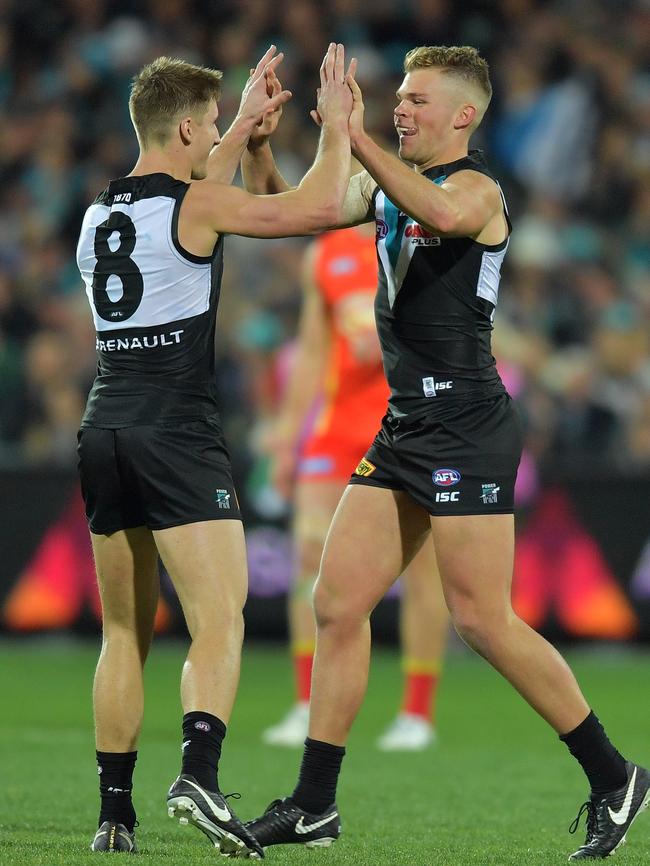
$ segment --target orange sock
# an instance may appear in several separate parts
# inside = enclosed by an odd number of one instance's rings
[[[406,659],[404,663],[405,680],[404,685],[404,694],[401,713],[416,715],[433,722],[435,718],[435,701],[439,676],[439,665],[431,662],[425,662],[414,659]]]
[[[292,653],[294,668],[297,701],[301,703],[308,703],[310,698],[312,669],[314,652],[314,642],[306,642],[295,643],[292,647]]]

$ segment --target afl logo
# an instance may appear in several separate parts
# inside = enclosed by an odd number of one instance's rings
[[[433,483],[437,486],[442,487],[450,487],[456,485],[461,479],[461,473],[455,469],[441,468],[433,471],[432,476]]]
[[[376,219],[376,239],[379,240],[385,238],[388,233],[388,226],[386,222],[381,219]]]
[[[211,727],[209,723],[205,721],[200,720],[194,723],[194,728],[196,729],[207,733],[207,732],[211,731]]]

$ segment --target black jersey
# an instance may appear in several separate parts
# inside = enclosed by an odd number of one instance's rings
[[[76,256],[94,319],[98,357],[97,375],[89,395],[81,427],[113,428],[203,417],[216,412],[214,331],[223,265],[223,240],[221,236],[211,256],[199,257],[184,250],[178,240],[179,210],[190,185],[161,173],[113,180],[88,209],[83,222]]]
[[[376,322],[382,349],[385,373],[391,390],[389,408],[395,416],[429,411],[444,401],[486,396],[504,391],[491,351],[492,320],[498,297],[501,266],[509,241],[489,247],[470,238],[441,238],[430,232],[396,207],[379,188],[374,199],[379,267],[379,282],[375,305]],[[429,169],[424,174],[432,183],[441,184],[455,172],[471,169],[494,179],[480,151],[472,150],[467,157]]]

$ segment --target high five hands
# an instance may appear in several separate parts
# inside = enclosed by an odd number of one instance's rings
[[[259,61],[256,67],[250,70],[250,75],[242,93],[238,115],[247,119],[254,120],[256,124],[252,136],[259,137],[260,130],[264,130],[264,141],[276,129],[282,109],[282,105],[292,98],[291,91],[282,89],[281,85],[275,74],[276,69],[282,61],[284,57],[283,53],[276,54],[277,47],[272,44]]]
[[[345,50],[342,44],[330,43],[320,68],[320,86],[317,90],[317,108],[311,111],[310,116],[319,127],[325,122],[347,121],[351,133],[363,131],[363,115],[364,109],[361,91],[355,79],[357,60],[352,57],[346,73],[345,68]],[[264,144],[275,131],[281,118],[283,105],[293,96],[290,90],[284,90],[276,74],[276,70],[284,58],[283,53],[276,54],[277,48],[273,44],[262,57],[255,68],[250,70],[250,76],[242,94],[239,115],[257,119],[249,140],[249,149],[256,149]]]
[[[356,58],[352,58],[343,79],[352,96],[352,105],[348,117],[350,133],[363,131],[363,115],[364,109],[361,91],[355,79],[357,64]],[[317,109],[311,111],[310,115],[317,125],[321,126],[323,122],[323,116],[321,112],[321,96],[324,77],[328,74],[328,70],[331,66],[332,54],[334,54],[334,63],[336,74],[342,74],[344,66],[344,46],[331,43],[320,70],[321,78],[321,86],[317,91],[318,104]]]
[[[320,68],[320,86],[317,90],[317,108],[311,111],[310,115],[319,126],[326,122],[341,120],[347,124],[353,105],[352,92],[347,80],[349,76],[353,76],[356,69],[356,59],[352,58],[347,73],[345,71],[345,50],[342,44],[330,43]]]

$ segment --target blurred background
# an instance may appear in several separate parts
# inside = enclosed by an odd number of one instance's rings
[[[317,134],[309,118],[324,48],[334,38],[358,58],[368,124],[388,142],[393,141],[392,111],[405,51],[418,44],[475,44],[490,63],[495,97],[474,145],[485,149],[508,199],[515,230],[504,268],[493,345],[505,383],[524,414],[528,440],[519,478],[515,604],[524,618],[553,638],[650,641],[650,74],[650,6],[643,0],[465,0],[461,5],[450,0],[294,0],[283,7],[265,0],[20,0],[0,0],[0,528],[0,630],[6,632],[98,631],[98,604],[87,532],[76,481],[76,432],[95,367],[94,333],[74,254],[83,211],[110,179],[130,172],[138,153],[127,110],[129,80],[143,64],[164,53],[225,70],[220,130],[232,121],[249,68],[273,41],[286,53],[280,79],[294,92],[272,146],[286,179],[297,183],[314,156]],[[268,484],[268,459],[262,445],[275,408],[300,303],[299,268],[306,240],[257,241],[232,237],[226,241],[226,265],[218,323],[218,379],[222,413],[247,529],[252,594],[246,610],[248,635],[280,638],[285,632],[284,599],[291,571],[290,511]],[[395,598],[382,602],[375,616],[375,634],[388,641],[395,640]],[[167,582],[157,622],[160,630],[182,629],[176,600]]]

